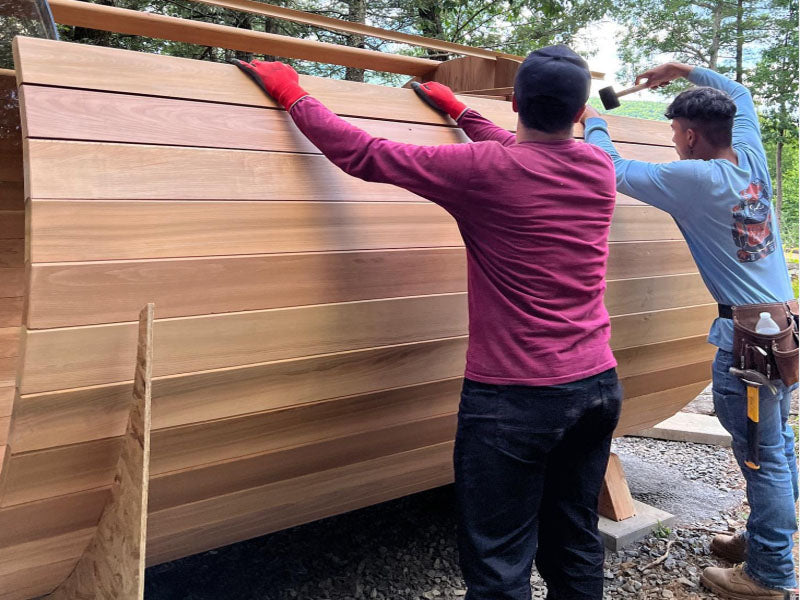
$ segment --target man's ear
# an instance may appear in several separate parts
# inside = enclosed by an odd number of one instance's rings
[[[695,130],[691,128],[687,128],[685,131],[685,137],[687,145],[690,149],[693,149],[697,143],[698,139],[698,136]]]
[[[513,112],[517,113],[518,111],[518,107],[517,103],[516,96],[512,94],[512,108]]]
[[[572,121],[573,123],[577,123],[580,121],[581,117],[585,111],[587,106],[588,105],[584,104],[577,113],[574,117]]]

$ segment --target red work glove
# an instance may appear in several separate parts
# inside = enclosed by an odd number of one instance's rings
[[[443,111],[449,115],[455,120],[458,120],[468,108],[466,105],[458,100],[450,88],[437,82],[431,82],[421,83],[413,82],[412,88],[422,100],[434,108]]]
[[[300,99],[310,94],[299,86],[299,77],[296,71],[290,66],[280,62],[267,62],[254,60],[249,63],[235,59],[231,61],[249,76],[270,96],[283,106],[287,111]]]

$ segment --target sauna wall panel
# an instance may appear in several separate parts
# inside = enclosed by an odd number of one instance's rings
[[[467,341],[465,251],[456,226],[444,210],[394,186],[367,183],[341,173],[301,136],[287,115],[233,66],[102,48],[19,38],[14,46],[23,103],[27,177],[0,183],[0,302],[0,422],[0,430],[9,432],[0,475],[0,521],[50,505],[64,517],[61,529],[43,517],[30,530],[19,524],[5,543],[0,530],[0,552],[33,543],[2,576],[17,585],[32,573],[50,573],[41,586],[54,586],[63,566],[78,558],[73,546],[84,538],[111,482],[132,381],[138,311],[147,301],[156,303],[150,540],[148,561],[159,562],[452,481],[452,440]],[[679,409],[707,380],[711,348],[704,336],[715,309],[673,220],[661,211],[620,195],[611,231],[606,305],[612,317],[612,343],[627,396],[618,435],[646,427]],[[370,133],[402,142],[440,144],[466,141],[453,122],[420,102],[411,90],[302,77],[301,84],[333,110]],[[663,162],[676,159],[666,124],[608,117],[615,141],[625,156]],[[517,119],[506,103],[470,97],[467,103],[509,130]],[[23,308],[25,328],[19,336],[8,330]]]

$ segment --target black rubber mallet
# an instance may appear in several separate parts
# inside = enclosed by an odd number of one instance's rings
[[[616,93],[615,94],[613,87],[610,86],[599,90],[599,96],[606,111],[607,110],[611,110],[620,106],[619,98],[623,96],[637,92],[648,87],[648,83],[643,83]]]

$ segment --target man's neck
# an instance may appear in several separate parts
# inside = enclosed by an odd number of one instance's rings
[[[696,153],[695,157],[702,160],[723,159],[727,160],[738,166],[738,156],[734,149],[730,146],[722,149],[714,148],[706,148]]]
[[[516,140],[517,143],[530,142],[550,142],[568,140],[573,139],[573,127],[571,126],[567,129],[557,132],[549,133],[525,127],[520,121],[517,125]]]

